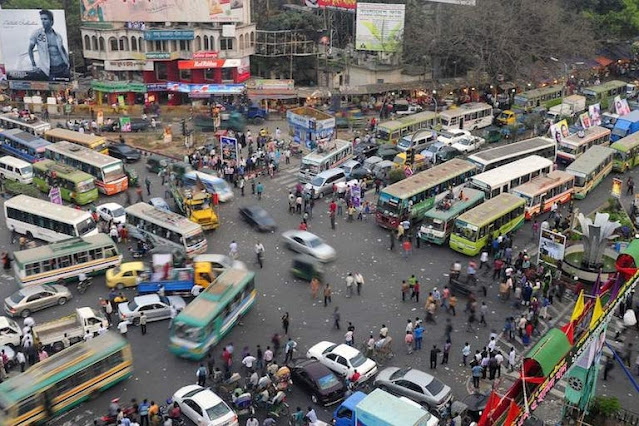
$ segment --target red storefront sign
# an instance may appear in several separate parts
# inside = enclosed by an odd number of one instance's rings
[[[356,7],[356,0],[318,0],[318,6],[321,8],[326,8],[337,9],[350,10],[355,11]]]
[[[219,52],[215,51],[198,51],[194,53],[193,54],[193,59],[217,59],[219,54]]]

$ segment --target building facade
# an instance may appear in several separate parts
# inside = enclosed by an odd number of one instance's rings
[[[97,103],[102,105],[156,103],[175,105],[186,104],[215,96],[241,94],[244,90],[244,83],[250,76],[250,57],[255,51],[256,27],[250,20],[250,1],[245,1],[241,13],[235,22],[153,22],[147,21],[125,22],[83,22],[81,29],[83,44],[83,54],[90,67],[93,78],[91,85]]]

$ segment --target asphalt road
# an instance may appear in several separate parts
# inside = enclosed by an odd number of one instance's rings
[[[438,313],[437,324],[426,324],[423,350],[408,356],[402,343],[407,318],[424,317],[423,302],[401,302],[400,282],[415,273],[422,285],[422,299],[435,286],[442,288],[448,280],[447,273],[452,262],[459,258],[465,265],[468,259],[446,247],[426,246],[416,250],[407,260],[403,259],[397,245],[391,253],[387,232],[375,225],[373,217],[366,221],[349,223],[339,217],[336,230],[330,230],[327,201],[321,200],[316,203],[309,229],[323,238],[338,251],[338,260],[326,266],[325,282],[330,282],[334,290],[332,305],[326,308],[319,301],[312,301],[308,285],[292,278],[289,270],[293,254],[282,246],[280,232],[298,227],[301,217],[287,213],[288,189],[294,187],[299,160],[293,160],[291,165],[286,167],[273,179],[263,177],[265,192],[261,202],[252,196],[248,187],[246,197],[240,197],[238,189],[234,201],[219,206],[220,228],[207,234],[210,253],[227,253],[231,239],[239,243],[240,259],[256,270],[257,301],[253,309],[222,343],[233,342],[238,353],[247,345],[253,352],[257,344],[268,345],[272,333],[282,333],[280,317],[287,311],[291,317],[290,336],[298,342],[298,356],[305,356],[306,349],[321,340],[343,342],[345,330],[337,331],[332,328],[332,310],[339,306],[344,327],[351,321],[354,326],[357,346],[370,334],[377,335],[381,324],[386,324],[395,340],[394,350],[397,356],[387,365],[412,367],[428,370],[429,348],[434,344],[443,345],[446,314]],[[54,425],[82,425],[92,423],[93,418],[106,412],[110,400],[116,396],[127,402],[132,398],[163,401],[181,386],[195,383],[197,363],[177,358],[168,351],[168,322],[149,323],[147,335],[142,336],[138,328],[132,327],[128,333],[134,356],[134,373],[132,378],[116,386],[93,401],[84,404],[50,423]],[[440,366],[432,373],[451,387],[456,398],[463,398],[468,392],[468,371],[460,367],[462,343],[469,341],[473,351],[484,346],[492,329],[501,330],[504,318],[518,313],[515,309],[497,300],[497,288],[488,277],[479,277],[488,287],[488,326],[471,333],[466,332],[466,318],[462,312],[466,299],[460,298],[457,317],[451,317],[454,328],[450,365]],[[107,295],[103,277],[97,277],[88,293],[76,297],[64,306],[37,312],[32,316],[40,322],[66,315],[81,306],[97,306],[98,297]],[[238,207],[259,202],[276,220],[280,229],[274,233],[260,234],[248,227],[239,217]],[[607,199],[611,185],[611,176],[585,200],[577,203],[579,209],[589,213]],[[361,272],[366,280],[361,296],[345,298],[345,277],[348,272]],[[515,250],[535,251],[528,223],[515,237]],[[619,396],[626,407],[632,407],[624,379],[605,388],[605,392]],[[295,388],[287,397],[291,407],[311,405],[310,398]],[[17,289],[14,277],[3,274],[0,283],[0,297],[6,297]],[[258,269],[252,247],[258,239],[266,248],[264,269]],[[3,220],[0,226],[1,250],[14,250]],[[569,301],[550,308],[555,321],[570,311]],[[163,196],[165,191],[156,175],[152,175],[152,196]],[[140,175],[140,182],[147,176],[143,160],[134,165]],[[329,419],[331,410],[317,409],[324,421]],[[505,377],[496,385],[502,389],[509,385],[511,379]],[[124,195],[117,195],[107,199],[124,204]],[[498,345],[507,352],[511,344],[502,340]],[[519,354],[526,349],[516,341],[515,346]],[[372,191],[368,191],[365,199],[372,200]],[[127,256],[126,248],[122,246],[121,251]],[[554,325],[549,321],[543,329]],[[129,289],[127,295],[133,296],[133,291]],[[490,386],[486,381],[481,389]]]

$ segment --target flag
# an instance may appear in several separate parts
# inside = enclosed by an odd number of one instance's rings
[[[601,270],[598,271],[597,277],[592,289],[592,296],[596,296],[599,294],[601,283]]]
[[[500,400],[499,396],[493,391],[491,391],[485,407],[483,411],[483,414],[478,423],[477,426],[487,426],[492,423],[490,419],[491,418],[491,414],[494,409],[499,404]]]
[[[520,413],[520,410],[518,406],[511,400],[508,412],[506,419],[503,424],[505,426],[512,426],[517,417]]]
[[[574,343],[574,323],[575,322],[571,321],[567,323],[562,327],[561,326],[561,331],[565,334],[570,344],[573,345]]]
[[[575,304],[575,306],[571,317],[571,321],[575,321],[579,319],[583,313],[584,309],[584,296],[583,291],[582,289]]]
[[[601,297],[597,296],[590,324],[590,330],[592,330],[600,317],[603,315],[603,311],[600,298]]]
[[[611,301],[615,300],[623,283],[622,275],[621,273],[617,273],[617,274],[614,285],[611,291],[609,300]]]

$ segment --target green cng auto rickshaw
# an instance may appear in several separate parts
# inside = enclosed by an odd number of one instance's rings
[[[296,255],[293,259],[291,267],[291,273],[296,277],[309,282],[314,278],[317,278],[321,283],[323,279],[323,266],[314,258],[307,255]]]

